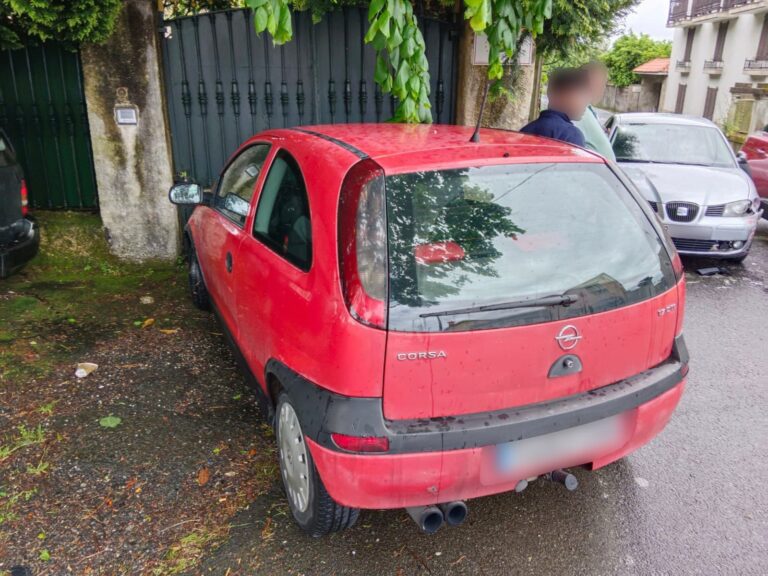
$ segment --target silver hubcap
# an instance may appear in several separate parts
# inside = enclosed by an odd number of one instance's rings
[[[298,511],[303,512],[307,509],[309,501],[309,472],[306,446],[296,413],[290,404],[283,403],[280,410],[278,425],[280,460],[282,474],[286,490],[293,506]]]

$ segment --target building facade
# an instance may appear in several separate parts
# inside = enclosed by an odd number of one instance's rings
[[[666,90],[661,110],[706,117],[726,127],[737,136],[768,124],[768,0],[671,0],[667,26],[675,28],[671,61]]]

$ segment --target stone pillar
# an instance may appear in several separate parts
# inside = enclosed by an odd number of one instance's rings
[[[509,96],[500,96],[492,102],[489,98],[484,111],[482,127],[518,130],[529,121],[532,99],[537,92],[534,88],[535,80],[535,58],[531,53],[531,63],[518,66],[513,74],[513,66],[505,67],[506,73],[503,81],[510,94]],[[476,36],[466,22],[459,44],[459,70],[457,104],[457,124],[476,125],[487,77],[487,65],[474,64]]]
[[[98,189],[101,216],[112,252],[122,258],[139,261],[149,258],[173,259],[178,251],[178,225],[176,208],[169,203],[167,194],[172,182],[172,165],[163,92],[155,2],[151,0],[125,0],[114,33],[104,44],[83,46],[81,50],[85,93]]]

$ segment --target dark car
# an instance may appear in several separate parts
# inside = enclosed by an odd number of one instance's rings
[[[679,257],[645,201],[602,157],[565,144],[503,131],[483,130],[480,143],[470,143],[471,127],[383,125],[328,126],[264,132],[249,140],[231,159],[210,196],[195,184],[178,184],[171,191],[172,202],[198,205],[186,227],[192,295],[198,307],[214,307],[275,424],[281,473],[292,514],[301,527],[317,536],[352,525],[361,509],[407,508],[422,530],[432,533],[444,523],[459,524],[466,515],[465,499],[523,489],[539,475],[575,488],[576,478],[561,469],[584,464],[594,470],[632,453],[663,430],[684,390],[687,364],[682,328],[685,282]]]
[[[37,254],[40,239],[38,226],[28,214],[28,206],[27,189],[22,170],[10,141],[4,131],[0,128],[0,278],[6,278],[20,269]]]

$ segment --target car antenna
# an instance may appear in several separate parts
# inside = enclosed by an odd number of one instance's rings
[[[483,98],[481,104],[479,113],[475,129],[470,139],[470,142],[475,143],[480,142],[480,131],[483,114],[487,99],[490,86],[489,80],[486,75],[486,77]]]
[[[484,92],[475,129],[470,139],[470,142],[475,143],[480,142],[480,131],[482,119],[490,87],[490,81],[486,74],[486,76]],[[501,63],[503,67],[507,60],[506,55],[502,54],[501,57]]]

